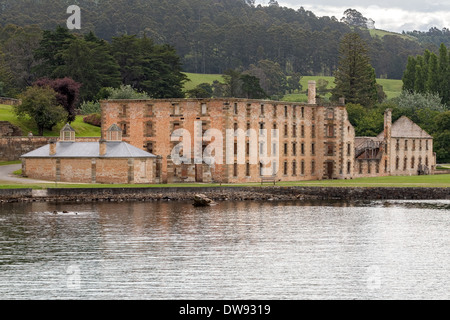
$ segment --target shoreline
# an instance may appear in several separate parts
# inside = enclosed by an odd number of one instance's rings
[[[109,201],[113,202],[130,201],[187,201],[192,200],[196,194],[202,194],[214,201],[281,201],[304,200],[446,200],[450,199],[450,188],[428,187],[318,187],[302,187],[294,186],[288,187],[266,186],[264,187],[173,187],[151,188],[53,188],[38,190],[29,188],[19,189],[0,189],[0,203],[23,202],[100,202]]]

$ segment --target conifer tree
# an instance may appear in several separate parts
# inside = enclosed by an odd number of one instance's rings
[[[375,69],[371,66],[367,48],[365,43],[357,33],[350,33],[345,36],[341,42],[340,47],[340,58],[338,68],[335,74],[335,87],[332,92],[332,100],[337,100],[341,97],[344,97],[348,103],[360,104],[367,107],[371,106],[377,102],[378,98],[376,83]]]
[[[425,65],[424,57],[420,56],[418,56],[415,71],[415,76],[414,91],[418,93],[425,93],[426,89],[426,83],[428,72],[428,68],[426,64]]]
[[[404,74],[402,78],[403,84],[403,88],[402,86],[403,91],[407,91],[412,92],[414,91],[416,72],[416,66],[417,62],[415,58],[413,56],[409,56],[406,68]]]
[[[440,88],[440,84],[439,82],[440,78],[439,71],[438,58],[436,54],[432,53],[430,55],[428,66],[428,75],[426,83],[426,91],[432,93],[438,93]]]
[[[445,45],[442,43],[440,47],[439,54],[439,93],[442,99],[442,103],[446,104],[450,104],[450,55]]]

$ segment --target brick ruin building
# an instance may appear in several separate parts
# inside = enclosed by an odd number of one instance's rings
[[[390,175],[406,175],[429,174],[433,173],[436,165],[436,156],[433,150],[433,137],[404,115],[392,124],[392,109],[385,110],[384,121],[384,131],[380,133],[377,137],[355,137],[355,177],[383,176]]]
[[[329,105],[315,103],[315,82],[310,82],[308,103],[279,102],[264,100],[232,99],[174,99],[152,100],[102,100],[102,135],[106,134],[105,129],[117,122],[123,133],[123,140],[138,148],[145,150],[160,157],[157,167],[157,175],[162,183],[183,182],[214,182],[233,183],[260,182],[262,176],[269,176],[278,181],[288,181],[334,179],[348,179],[354,177],[354,148],[355,138],[354,129],[350,123],[344,103]],[[184,129],[191,138],[190,144],[191,156],[180,164],[172,161],[173,151],[180,142],[170,138],[176,129]],[[202,154],[209,143],[217,139],[217,132],[223,138],[222,150],[212,153],[215,160],[213,165],[195,160],[194,154]],[[264,165],[254,161],[255,155],[258,159],[264,155],[272,155],[272,160]],[[227,140],[227,130],[244,132],[243,140],[236,134]],[[197,136],[205,136],[205,141],[196,142],[192,137]],[[210,129],[215,130],[216,134],[213,140],[209,135]],[[257,135],[249,134],[250,130]]]
[[[384,130],[376,137],[355,137],[355,131],[349,120],[344,100],[337,104],[327,104],[317,103],[315,95],[315,82],[309,82],[308,103],[279,102],[266,100],[226,99],[102,100],[102,136],[100,141],[76,141],[74,131],[68,124],[61,130],[60,142],[54,141],[22,156],[23,174],[31,178],[54,181],[94,183],[158,183],[203,182],[236,183],[259,182],[266,179],[273,181],[290,181],[336,179],[398,175],[432,174],[436,163],[432,137],[405,116],[392,123],[391,109],[385,111]]]
[[[401,118],[392,125],[392,110],[387,110],[385,114],[385,130],[376,137],[355,137],[354,127],[349,122],[344,100],[337,104],[327,104],[317,103],[315,95],[315,81],[310,81],[308,103],[298,103],[226,98],[214,99],[111,100],[102,101],[102,134],[107,133],[103,130],[116,122],[122,130],[124,141],[158,156],[156,176],[161,183],[192,182],[211,182],[234,183],[259,182],[267,175],[277,181],[291,181],[333,179],[350,179],[358,177],[397,175],[429,174],[433,172],[436,163],[432,137],[406,117]],[[181,140],[170,138],[179,128],[188,133],[190,155],[182,164],[173,162],[173,152],[179,145]],[[213,152],[215,163],[211,165],[202,161],[201,156],[209,144],[216,139],[223,139],[222,150]],[[244,133],[244,141],[236,134],[228,140],[227,131]],[[271,161],[263,165],[258,161],[265,155],[272,155]],[[211,138],[208,134],[212,129],[220,135]],[[200,155],[200,162],[195,160],[195,154]],[[196,142],[195,135],[201,137]],[[251,136],[250,131],[257,134]],[[258,159],[255,163],[254,156]]]

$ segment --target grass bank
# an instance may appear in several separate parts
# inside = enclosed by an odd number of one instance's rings
[[[24,136],[26,136],[30,130],[34,135],[38,135],[38,131],[31,119],[26,119],[22,120],[18,119],[13,111],[13,107],[8,105],[0,105],[0,121],[7,121],[14,125],[18,126],[22,131]],[[77,116],[75,121],[70,124],[75,129],[77,137],[100,137],[101,133],[101,128],[88,124],[83,121],[83,116]],[[54,127],[52,131],[44,130],[44,136],[59,136],[61,128],[65,125],[62,123]]]
[[[450,175],[444,175],[416,176],[394,176],[367,178],[360,178],[348,180],[326,180],[308,181],[286,182],[279,182],[275,185],[281,187],[302,186],[339,187],[362,187],[366,188],[373,187],[427,187],[450,188]],[[176,187],[192,188],[201,187],[216,187],[220,186],[241,187],[250,187],[261,186],[260,183],[226,184],[210,183],[190,183],[168,184],[152,184],[138,185],[116,184],[81,184],[59,183],[52,182],[41,184],[19,184],[3,183],[0,180],[0,188],[8,189],[19,188],[31,188],[35,189],[58,188],[153,188]],[[265,182],[263,186],[272,186],[273,184]]]

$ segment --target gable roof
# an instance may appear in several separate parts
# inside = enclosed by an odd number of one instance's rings
[[[75,132],[75,130],[70,126],[71,125],[67,123],[60,131],[68,131]]]
[[[56,154],[52,156],[49,155],[50,151],[49,144],[21,156],[24,158],[155,158],[156,156],[124,142],[106,142],[106,149],[107,151],[105,156],[100,156],[100,151],[99,153],[100,146],[99,142],[58,142],[56,145]]]
[[[432,139],[432,136],[430,135],[424,130],[406,116],[402,116],[392,125],[391,132],[391,138],[421,138]],[[378,136],[378,138],[384,138],[384,132],[381,132]]]
[[[113,131],[122,132],[122,129],[119,128],[117,124],[114,124],[110,126],[107,130],[108,131]]]

